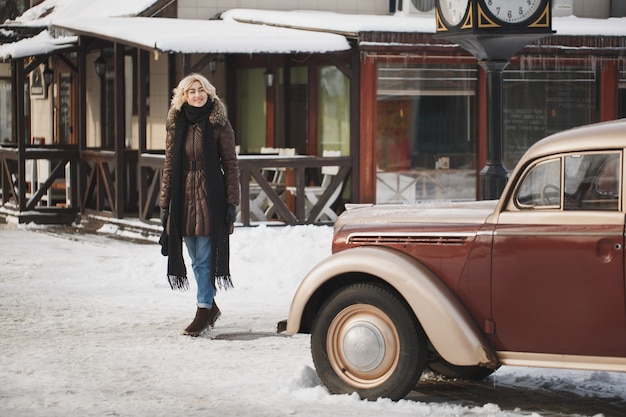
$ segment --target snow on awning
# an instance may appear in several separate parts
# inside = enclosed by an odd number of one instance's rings
[[[232,21],[129,17],[113,18],[91,18],[54,20],[52,27],[77,34],[101,38],[144,49],[156,50],[162,52],[187,53],[317,53],[343,51],[351,49],[346,37],[336,34],[243,23]]]
[[[392,15],[343,14],[333,12],[296,10],[292,11],[278,11],[247,9],[231,9],[221,13],[221,18],[226,21],[234,21],[322,31],[335,33],[356,34],[363,32],[381,32],[436,33],[434,13],[423,13],[409,16],[400,14]],[[552,17],[552,27],[558,35],[573,36],[626,36],[626,17],[602,19],[569,16],[565,17]]]
[[[336,33],[344,34],[348,36],[356,37],[360,32],[423,33],[435,33],[436,29],[434,13],[425,12],[418,15],[409,16],[400,14],[392,15],[347,14],[323,11],[296,10],[290,11],[279,11],[248,9],[231,9],[221,13],[220,18],[226,21],[236,21],[244,23],[252,23]]]
[[[56,19],[63,18],[70,18],[76,20],[93,17],[128,16],[136,16],[155,4],[157,0],[108,0],[104,1],[82,0],[45,0],[28,9],[20,16],[15,19],[15,23],[26,26],[49,27]]]
[[[15,42],[0,45],[0,60],[5,60],[11,58],[22,58],[30,56],[49,54],[56,51],[76,46],[78,40],[77,36],[67,36],[56,38],[51,36],[47,29],[30,38],[26,38]]]

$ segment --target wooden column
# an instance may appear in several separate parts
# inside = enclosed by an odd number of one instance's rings
[[[600,117],[601,121],[614,120],[618,118],[618,101],[619,79],[619,72],[617,60],[604,60],[600,62],[601,68],[600,72],[601,76],[600,83]]]
[[[275,147],[275,138],[276,96],[276,86],[279,80],[278,74],[277,74],[272,67],[268,68],[275,74],[272,86],[266,86],[266,131],[265,146],[270,147]]]
[[[124,218],[125,192],[125,181],[126,177],[125,160],[125,87],[124,54],[124,45],[119,43],[114,43],[114,96],[114,139],[115,161],[115,178],[114,182],[115,194],[115,207],[111,207],[113,216],[119,219]]]
[[[307,106],[307,126],[306,149],[306,153],[310,155],[318,155],[318,142],[319,92],[319,67],[314,63],[308,67],[308,83]]]
[[[26,80],[23,58],[15,58],[12,62],[12,93],[13,111],[14,111],[12,123],[13,131],[13,137],[16,142],[18,151],[18,174],[19,182],[18,186],[19,202],[19,212],[26,210],[26,194],[25,171],[25,144],[26,130],[24,88]]]
[[[358,184],[358,198],[353,202],[364,203],[376,203],[376,129],[377,123],[376,119],[377,113],[377,71],[375,57],[367,56],[360,62],[360,81],[359,85],[360,93],[360,140],[358,152],[359,157],[353,166],[352,182]]]
[[[77,65],[78,69],[77,75],[76,104],[77,137],[79,153],[79,157],[77,179],[77,189],[78,203],[72,202],[72,205],[77,206],[82,214],[85,212],[85,202],[83,197],[86,193],[87,187],[87,162],[82,159],[82,154],[86,149],[87,131],[86,127],[87,119],[87,73],[87,66],[86,62],[87,52],[86,48],[78,48],[78,61]],[[74,192],[71,197],[74,198]]]
[[[140,154],[145,153],[147,148],[147,109],[146,102],[148,94],[148,86],[146,80],[149,78],[145,75],[150,71],[148,59],[149,59],[149,55],[147,51],[138,49],[137,52],[137,87],[136,85],[137,92],[136,96],[137,100],[138,138],[138,148]]]

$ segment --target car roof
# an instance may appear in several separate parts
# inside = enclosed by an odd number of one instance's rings
[[[519,165],[525,165],[526,162],[540,157],[563,152],[614,149],[621,149],[626,148],[626,119],[621,119],[582,126],[557,133],[547,137],[539,141],[530,147],[519,162]]]
[[[517,177],[520,171],[526,168],[529,162],[542,157],[567,152],[626,149],[626,119],[620,119],[611,121],[587,125],[563,131],[547,137],[537,142],[529,148],[516,165],[510,175],[501,197],[496,210],[501,211],[514,185],[512,179]]]

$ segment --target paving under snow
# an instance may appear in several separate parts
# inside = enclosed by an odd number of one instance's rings
[[[98,234],[56,234],[44,227],[5,227],[0,228],[0,251],[4,265],[0,270],[0,416],[14,417],[59,416],[316,416],[518,416],[531,414],[522,407],[506,412],[494,401],[474,407],[451,402],[423,402],[411,400],[366,402],[353,395],[329,395],[314,372],[309,350],[309,336],[286,337],[274,334],[276,322],[286,317],[291,298],[301,278],[317,262],[330,254],[331,227],[314,226],[237,228],[232,239],[232,270],[236,288],[216,296],[223,313],[215,329],[196,339],[179,334],[194,316],[194,286],[188,293],[171,292],[165,278],[165,261],[155,243],[139,244]],[[601,372],[581,372],[502,367],[496,374],[496,383],[510,386],[565,390],[583,395],[626,399],[626,374]]]

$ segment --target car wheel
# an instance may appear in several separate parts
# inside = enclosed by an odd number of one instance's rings
[[[483,379],[495,372],[495,369],[488,368],[480,366],[460,366],[451,364],[440,357],[428,364],[428,368],[432,371],[446,378],[452,378],[478,381]]]
[[[339,394],[356,392],[363,398],[374,400],[380,397],[386,397],[395,400],[403,398],[417,383],[426,365],[427,351],[426,335],[413,315],[398,297],[380,285],[370,284],[355,284],[337,291],[323,305],[312,328],[311,347],[313,360],[318,374],[331,393]]]

